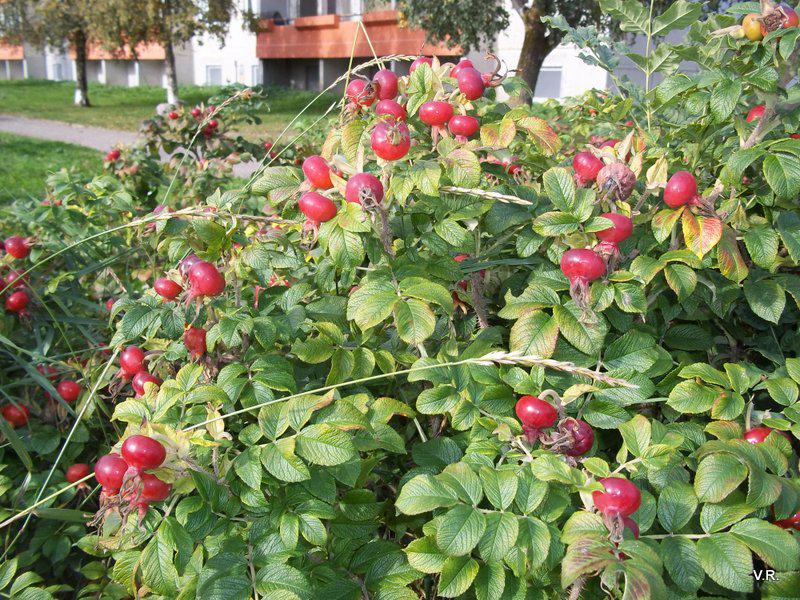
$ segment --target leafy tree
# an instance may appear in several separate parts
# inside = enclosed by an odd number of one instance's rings
[[[512,7],[524,23],[525,32],[517,71],[533,92],[543,63],[549,53],[564,40],[564,31],[550,25],[550,17],[561,17],[572,28],[592,26],[607,32],[622,35],[624,31],[611,23],[609,16],[615,16],[615,10],[624,15],[624,8],[617,6],[618,2],[606,0],[589,0],[581,2],[570,0],[512,0]],[[430,41],[443,42],[452,47],[459,46],[465,52],[478,47],[492,47],[494,40],[509,24],[509,15],[502,0],[470,0],[455,2],[436,3],[425,0],[401,0],[400,9],[409,25],[426,31]],[[685,2],[673,3],[658,0],[654,1],[654,14],[659,14],[664,7],[670,4],[689,4]]]
[[[106,24],[105,41],[113,46],[116,40],[125,39],[134,54],[139,43],[157,43],[163,46],[165,53],[165,64],[167,79],[167,102],[175,105],[179,100],[175,56],[176,47],[190,42],[196,36],[209,33],[221,39],[224,37],[235,8],[234,0],[146,0],[139,2],[131,2],[127,0],[110,0],[105,3]]]
[[[15,43],[26,42],[40,48],[47,46],[62,48],[65,42],[75,51],[76,76],[74,104],[87,107],[90,105],[88,94],[87,73],[87,48],[94,26],[94,17],[97,13],[96,8],[97,0],[11,0],[0,3],[0,34],[3,38]]]

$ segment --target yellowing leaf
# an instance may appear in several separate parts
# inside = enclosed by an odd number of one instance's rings
[[[684,238],[687,246],[694,254],[701,258],[719,242],[722,236],[722,222],[719,218],[711,217],[696,216],[690,210],[684,210],[682,217],[682,226]]]

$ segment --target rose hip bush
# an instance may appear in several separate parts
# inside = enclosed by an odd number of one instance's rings
[[[578,100],[533,107],[518,103],[519,80],[416,56],[409,77],[349,75],[339,119],[313,154],[296,165],[267,164],[244,187],[226,187],[203,197],[173,195],[159,212],[139,209],[129,187],[109,173],[82,186],[65,176],[53,179],[47,204],[21,200],[5,214],[4,364],[0,487],[6,561],[0,569],[0,590],[11,597],[188,598],[696,598],[792,598],[800,587],[798,444],[800,436],[800,277],[800,146],[795,84],[798,28],[781,8],[744,4],[700,20],[700,5],[679,1],[659,16],[632,0],[601,3],[623,29],[652,39],[689,26],[685,41],[634,59],[646,76],[644,90],[621,80],[618,95],[593,92]],[[567,30],[568,39],[592,49],[594,62],[613,69],[620,51],[589,30]],[[766,28],[764,37],[740,35],[745,16]],[[703,66],[695,75],[676,71],[681,59]]]

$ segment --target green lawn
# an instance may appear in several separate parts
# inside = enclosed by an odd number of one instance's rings
[[[136,131],[143,120],[153,115],[157,104],[165,101],[165,91],[157,87],[137,87],[107,86],[95,83],[90,84],[89,95],[92,106],[88,108],[77,107],[72,102],[75,83],[37,80],[0,81],[0,112],[17,114],[116,129]],[[317,93],[271,87],[266,89],[269,111],[262,114],[263,124],[257,127],[248,127],[242,132],[259,137],[270,137],[276,135]],[[194,86],[183,86],[180,90],[181,100],[189,106],[204,101],[220,91],[220,87]],[[336,97],[329,95],[320,99],[306,114],[313,116],[321,114]]]
[[[22,136],[0,133],[0,156],[4,157],[0,163],[0,201],[31,195],[42,198],[47,175],[64,167],[73,167],[85,174],[98,173],[102,167],[102,153],[82,147],[58,142],[43,141]]]

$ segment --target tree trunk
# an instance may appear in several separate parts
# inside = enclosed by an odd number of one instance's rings
[[[87,38],[85,32],[77,30],[72,37],[72,42],[75,50],[76,80],[74,99],[75,105],[86,107],[90,106],[88,94],[87,61]]]
[[[177,76],[174,49],[173,44],[171,40],[167,40],[165,44],[165,68],[167,80],[167,103],[171,105],[177,105],[179,101],[179,97]]]
[[[518,66],[518,73],[530,88],[532,98],[535,93],[538,78],[543,62],[550,51],[555,45],[554,41],[546,38],[546,26],[540,19],[540,13],[535,4],[522,15],[525,28],[525,33]]]

